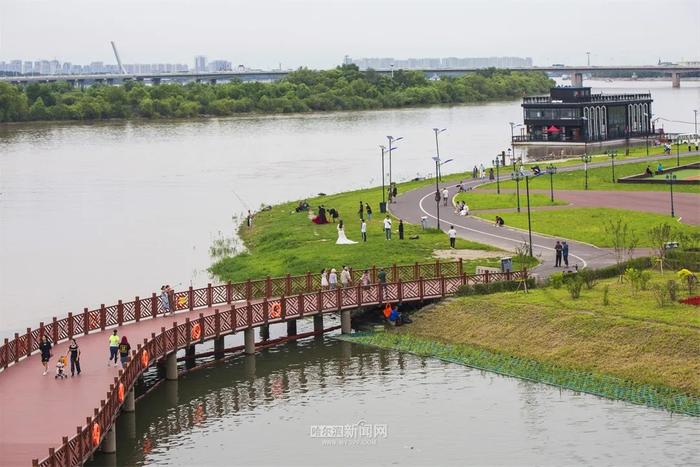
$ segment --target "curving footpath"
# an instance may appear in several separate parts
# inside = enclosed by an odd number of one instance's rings
[[[490,222],[470,216],[460,216],[454,213],[453,205],[443,206],[441,201],[440,212],[440,228],[445,231],[453,224],[460,238],[485,244],[511,252],[517,247],[529,242],[527,231],[506,226],[498,227]],[[395,203],[388,206],[391,215],[419,225],[423,216],[433,220],[428,224],[434,226],[437,218],[435,198],[435,185],[425,187],[409,191],[398,196]],[[613,250],[609,248],[601,248],[582,242],[566,239],[569,245],[569,266],[599,268],[615,264],[615,258]],[[554,268],[555,256],[554,246],[557,240],[564,240],[532,231],[532,254],[542,262],[532,271],[542,276],[547,276],[563,268]],[[675,155],[660,155],[647,158],[634,158],[616,162],[616,165],[658,160],[675,159]],[[493,181],[468,179],[463,185],[472,188]],[[458,193],[454,184],[441,183],[440,190],[447,186],[451,199]],[[559,172],[582,170],[583,164],[560,168]],[[608,162],[589,163],[589,168],[604,167],[610,166]],[[648,249],[637,249],[633,256],[642,256],[650,254]],[[505,181],[510,180],[510,176],[501,175],[498,180]],[[686,155],[698,154],[695,152],[681,154]]]

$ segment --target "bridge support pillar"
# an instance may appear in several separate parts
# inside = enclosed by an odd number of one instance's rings
[[[680,73],[676,72],[675,72],[671,74],[672,82],[672,87],[675,88],[680,88]]]
[[[287,323],[287,335],[289,336],[293,336],[297,335],[297,320],[295,319],[290,319]]]
[[[189,369],[193,368],[195,365],[195,353],[196,347],[194,344],[187,347],[186,347],[185,351],[186,361],[185,359],[186,368]]]
[[[269,330],[269,325],[263,325],[261,326],[260,327],[260,336],[263,341],[265,341],[269,340],[270,335]]]
[[[166,380],[176,381],[178,378],[177,359],[176,352],[172,352],[166,356]]]
[[[217,337],[214,341],[214,345],[215,359],[220,359],[224,357],[224,336],[219,336],[221,337]]]
[[[351,312],[348,308],[348,310],[341,310],[340,314],[341,316],[341,333],[344,334],[350,334],[351,332]]]
[[[322,332],[324,328],[323,321],[323,316],[322,314],[318,314],[313,316],[313,322],[314,332]]]
[[[101,447],[101,451],[105,453],[116,453],[116,433],[113,426],[111,426],[108,431],[106,435],[102,441]]]
[[[135,412],[135,391],[133,387],[132,388],[126,395],[122,409],[125,412]]]
[[[165,380],[165,390],[167,403],[172,407],[178,406],[179,401],[179,391],[178,384],[179,384],[177,380]]]
[[[571,83],[572,87],[582,87],[583,85],[583,73],[581,72],[573,72],[571,76]]]
[[[255,333],[254,328],[249,328],[244,330],[245,354],[250,355],[255,355]]]

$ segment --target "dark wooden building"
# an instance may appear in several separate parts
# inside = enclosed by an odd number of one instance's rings
[[[514,142],[589,142],[615,140],[636,137],[643,137],[653,134],[651,105],[652,101],[651,94],[593,94],[590,87],[555,87],[550,89],[550,95],[525,97],[522,104],[526,134],[514,136]]]

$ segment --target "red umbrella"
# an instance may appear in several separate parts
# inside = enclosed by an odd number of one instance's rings
[[[560,131],[560,129],[553,125],[551,125],[547,130],[548,133],[559,133]]]

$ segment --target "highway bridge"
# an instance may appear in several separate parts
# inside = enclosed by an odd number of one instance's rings
[[[45,75],[0,77],[0,81],[24,85],[32,83],[45,83],[63,81],[79,86],[89,85],[95,83],[116,84],[131,81],[148,82],[152,84],[159,84],[165,82],[206,82],[214,84],[220,81],[275,81],[283,78],[292,72],[288,70],[270,70],[268,71],[233,71],[211,72],[191,72],[143,74],[92,74],[70,75]],[[658,65],[612,66],[556,66],[507,68],[513,71],[531,71],[556,72],[570,75],[572,86],[582,86],[584,74],[590,73],[614,71],[627,71],[631,73],[646,72],[659,72],[671,77],[673,87],[680,87],[681,74],[700,72],[700,66]],[[428,68],[411,70],[423,72],[429,77],[458,76],[482,70],[483,68]],[[389,69],[379,69],[375,72],[382,74],[391,74],[399,70]]]

